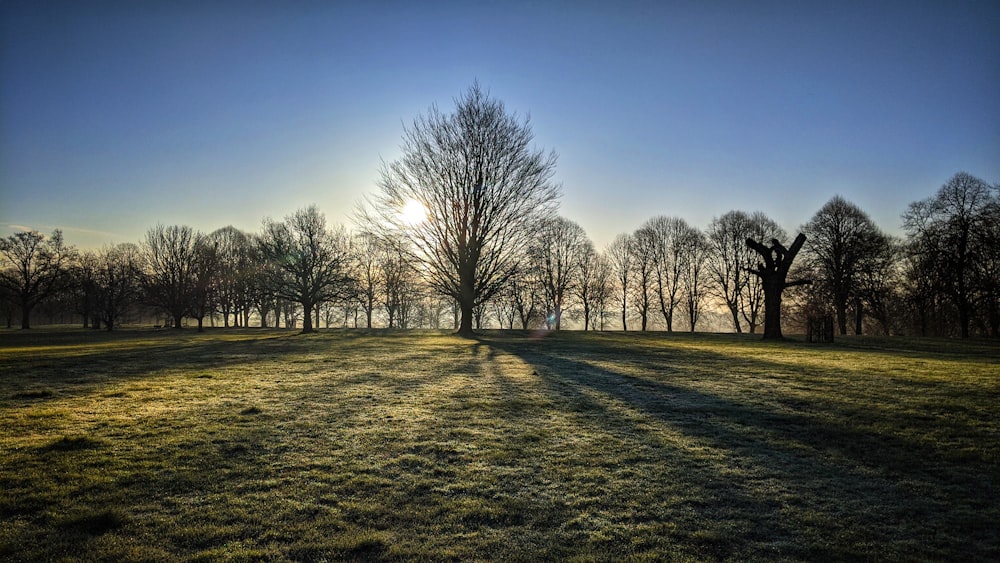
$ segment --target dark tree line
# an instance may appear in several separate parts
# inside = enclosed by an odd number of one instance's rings
[[[787,233],[765,214],[734,210],[713,219],[704,231],[678,217],[656,216],[599,252],[579,225],[555,213],[560,188],[551,182],[556,158],[532,147],[531,126],[474,85],[447,114],[434,107],[404,132],[403,157],[382,167],[379,193],[357,212],[361,230],[354,234],[328,224],[316,206],[301,209],[279,221],[267,219],[257,234],[226,227],[205,235],[185,226],[154,226],[138,244],[126,243],[82,253],[66,245],[59,230],[47,237],[35,231],[0,238],[0,306],[9,327],[17,314],[22,328],[29,328],[33,312],[44,306],[74,313],[85,325],[113,330],[137,311],[153,312],[178,329],[186,318],[226,326],[301,326],[304,333],[325,326],[453,327],[464,335],[483,327],[561,329],[569,322],[583,329],[696,330],[711,321],[710,328],[755,333],[763,325],[765,337],[781,337],[781,320],[796,322],[815,315],[832,315],[841,334],[867,332],[1000,337],[1000,188],[963,172],[950,179],[932,197],[912,203],[903,215],[905,240],[888,236],[856,205],[836,195],[805,223],[789,246]]]

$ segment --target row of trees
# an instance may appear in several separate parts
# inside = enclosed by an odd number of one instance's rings
[[[598,251],[580,226],[556,213],[560,187],[551,182],[556,156],[533,148],[530,124],[475,86],[457,101],[453,114],[433,108],[404,131],[403,157],[382,167],[378,190],[357,213],[358,232],[330,227],[315,206],[300,210],[280,221],[267,219],[257,234],[226,227],[205,235],[183,226],[155,226],[139,244],[126,243],[82,254],[64,243],[61,234],[18,233],[0,241],[0,299],[11,314],[19,309],[24,329],[38,304],[58,298],[91,325],[114,329],[128,312],[151,307],[180,328],[183,318],[221,320],[223,325],[294,326],[300,319],[305,333],[314,330],[322,319],[344,326],[445,327],[449,318],[462,335],[484,326],[560,329],[569,318],[584,329],[697,330],[705,316],[724,316],[731,330],[756,332],[763,323],[766,336],[780,336],[781,300],[792,305],[785,311],[798,316],[834,315],[840,333],[872,331],[929,334],[1000,334],[1000,188],[965,173],[956,174],[933,197],[912,203],[904,215],[905,241],[887,235],[858,207],[838,195],[816,212],[786,249],[787,234],[765,214],[732,211],[716,218],[702,231],[678,217],[657,216]]]
[[[159,311],[177,328],[188,317],[202,327],[206,317],[227,326],[296,326],[311,332],[325,316],[327,326],[450,327],[462,312],[453,296],[435,284],[417,253],[403,241],[365,230],[351,235],[341,228],[329,228],[317,208],[309,206],[279,221],[267,220],[258,234],[226,227],[205,235],[183,226],[155,226],[139,244],[125,243],[81,253],[66,245],[61,234],[17,233],[1,241],[4,263],[0,283],[8,315],[20,310],[22,327],[28,328],[32,310],[47,300],[82,317],[84,324],[113,330],[129,313],[144,308]],[[764,320],[765,283],[758,271],[764,251],[746,242],[787,240],[786,232],[763,213],[732,211],[714,219],[703,232],[677,217],[655,216],[630,234],[621,234],[599,252],[578,224],[556,215],[539,220],[519,254],[511,256],[512,269],[488,297],[475,303],[469,322],[475,327],[562,329],[566,314],[583,330],[636,329],[697,330],[705,311],[724,313],[731,331],[757,333]],[[801,229],[806,241],[789,277],[813,282],[788,295],[793,316],[832,314],[841,334],[870,332],[954,335],[1000,334],[1000,202],[995,187],[960,172],[933,197],[912,203],[905,215],[906,240],[886,236],[860,208],[838,196],[828,201]]]

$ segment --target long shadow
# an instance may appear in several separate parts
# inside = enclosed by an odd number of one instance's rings
[[[994,502],[1000,490],[1000,476],[995,465],[977,457],[942,458],[926,446],[892,435],[891,431],[860,429],[850,423],[850,412],[829,412],[830,404],[814,403],[817,413],[781,411],[760,401],[739,402],[684,384],[677,384],[655,371],[665,362],[649,355],[627,358],[631,366],[647,364],[649,376],[637,376],[596,365],[591,358],[613,358],[619,351],[597,340],[588,342],[587,357],[576,357],[580,348],[564,348],[559,340],[512,339],[500,337],[483,339],[488,344],[531,363],[551,394],[571,398],[574,403],[601,413],[616,425],[636,426],[613,415],[606,400],[632,408],[664,426],[728,454],[734,463],[755,466],[793,492],[802,491],[806,514],[813,509],[838,528],[827,531],[849,541],[830,546],[831,552],[807,554],[837,559],[874,557],[939,557],[971,549],[986,559],[1000,552],[1000,538],[993,523],[1000,521],[1000,511]],[[906,520],[906,533],[901,546],[878,546],[880,528],[893,521]],[[702,350],[684,352],[684,364],[725,361],[728,356]],[[783,518],[762,498],[749,509],[775,524]],[[796,533],[810,534],[811,523],[787,521],[777,529],[789,526]],[[916,515],[947,514],[925,524]],[[817,488],[816,481],[827,483]],[[761,396],[772,392],[762,389]]]

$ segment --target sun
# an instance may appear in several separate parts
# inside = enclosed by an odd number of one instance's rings
[[[427,219],[428,211],[426,207],[420,202],[414,199],[408,199],[400,210],[399,215],[400,220],[405,224],[409,226],[414,226],[423,222]]]

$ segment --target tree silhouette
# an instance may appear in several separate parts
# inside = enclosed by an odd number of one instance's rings
[[[433,105],[427,116],[418,117],[405,132],[401,159],[383,166],[379,184],[382,192],[373,198],[373,212],[362,211],[362,221],[370,230],[406,239],[425,266],[431,288],[458,301],[461,316],[458,334],[472,335],[474,310],[506,287],[507,281],[516,271],[520,254],[534,235],[532,227],[553,214],[560,188],[549,181],[555,169],[555,153],[545,154],[530,147],[533,136],[529,122],[507,112],[502,102],[491,98],[475,83],[456,103],[455,113],[445,114]],[[423,221],[409,212],[418,205],[427,210]]]
[[[765,305],[764,340],[783,339],[781,327],[781,310],[782,294],[785,289],[793,286],[809,284],[811,280],[786,281],[791,264],[806,240],[806,236],[800,233],[789,248],[785,248],[777,239],[772,239],[770,248],[750,238],[745,239],[747,246],[757,252],[764,261],[758,263],[757,268],[748,270],[761,279],[764,292]]]

